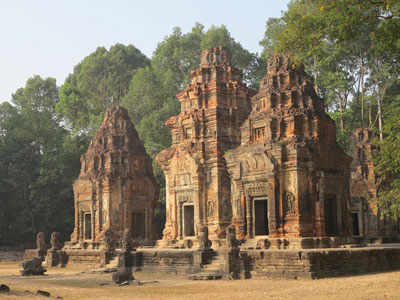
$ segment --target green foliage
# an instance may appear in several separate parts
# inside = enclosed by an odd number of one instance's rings
[[[12,97],[13,106],[6,102],[0,106],[0,167],[1,171],[0,184],[0,243],[9,245],[23,242],[34,241],[37,231],[45,231],[48,236],[53,231],[59,231],[65,240],[73,228],[73,202],[72,183],[79,171],[79,157],[84,141],[74,140],[64,128],[60,126],[60,122],[55,112],[55,107],[58,101],[58,89],[54,78],[41,79],[38,75],[28,80],[25,87],[18,89]]]
[[[399,119],[400,111],[400,97],[398,96],[387,108],[385,112],[386,114],[385,123],[383,130],[385,137],[382,141],[377,142],[378,149],[374,156],[375,170],[380,177],[381,184],[380,187],[378,202],[382,210],[383,216],[386,216],[394,218],[400,218],[400,123]]]
[[[109,51],[103,47],[100,47],[94,52],[88,56],[74,68],[74,72],[70,74],[61,88],[60,95],[60,101],[57,105],[57,111],[71,127],[76,132],[82,131],[92,133],[96,130],[102,120],[105,109],[114,105],[119,105],[124,95],[128,92],[131,79],[135,70],[149,65],[149,60],[137,49],[131,45],[125,46],[121,44],[117,44],[111,47]]]
[[[281,35],[285,28],[285,24],[283,20],[280,18],[269,18],[266,23],[266,29],[263,40],[261,40],[259,44],[264,48],[263,56],[264,55],[266,59],[267,59],[273,55],[277,54],[277,40],[280,35]]]

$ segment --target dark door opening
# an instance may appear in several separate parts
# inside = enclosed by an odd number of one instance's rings
[[[353,230],[353,234],[354,236],[358,236],[360,235],[359,226],[358,217],[358,213],[351,213],[352,218]]]
[[[255,224],[255,235],[269,235],[268,220],[268,201],[266,200],[254,200],[254,204]]]
[[[325,198],[325,229],[327,236],[333,236],[337,235],[337,225],[336,202],[335,198]]]
[[[86,240],[90,240],[91,238],[91,213],[85,213],[84,216],[84,239]]]
[[[192,205],[187,205],[185,206],[184,207],[184,235],[187,236],[193,236],[195,235],[194,228],[194,206]]]
[[[134,212],[133,214],[132,212],[131,230],[131,234],[134,239],[144,239],[145,237],[145,213],[143,212]]]

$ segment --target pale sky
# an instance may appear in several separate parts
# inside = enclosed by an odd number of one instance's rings
[[[11,94],[21,87],[25,86],[26,80],[34,75],[39,75],[43,78],[55,77],[60,87],[68,75],[83,58],[96,50],[99,45],[108,48],[116,43],[132,44],[150,58],[157,45],[166,36],[171,34],[174,27],[180,27],[184,33],[189,32],[196,22],[203,24],[206,31],[210,25],[226,25],[232,37],[246,49],[252,52],[262,52],[258,42],[263,38],[266,22],[269,17],[280,17],[282,11],[286,9],[289,0],[250,0],[246,1],[234,0],[200,0],[196,1],[180,0],[33,0],[0,0],[0,102],[11,100]]]

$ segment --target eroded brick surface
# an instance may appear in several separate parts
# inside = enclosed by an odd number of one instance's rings
[[[194,237],[201,226],[208,226],[210,239],[216,239],[224,237],[226,227],[231,223],[230,182],[223,156],[226,151],[233,149],[240,145],[240,127],[250,112],[250,97],[255,94],[242,81],[242,71],[231,66],[230,51],[226,48],[218,47],[203,51],[200,68],[191,72],[191,82],[184,91],[177,95],[181,105],[181,113],[169,119],[166,124],[171,129],[172,137],[172,146],[158,154],[156,160],[164,170],[167,184],[166,207],[166,224],[163,235],[163,239],[170,240],[181,239]]]
[[[351,159],[337,144],[335,125],[332,119],[325,113],[323,100],[317,96],[310,76],[305,73],[303,66],[296,66],[290,62],[288,56],[277,55],[268,60],[268,73],[260,82],[260,92],[252,98],[252,111],[249,117],[241,127],[241,146],[225,155],[229,172],[231,176],[233,222],[236,226],[240,237],[252,238],[262,234],[271,237],[308,237],[341,236],[349,235],[350,216],[348,211],[349,191],[348,178]]]

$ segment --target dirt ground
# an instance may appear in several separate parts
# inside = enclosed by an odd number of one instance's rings
[[[312,280],[300,279],[284,279],[258,278],[237,280],[195,281],[188,280],[183,276],[138,272],[134,274],[135,278],[140,281],[141,285],[132,285],[119,287],[112,283],[111,274],[93,274],[89,271],[82,268],[52,268],[43,276],[23,277],[19,275],[21,254],[5,254],[0,251],[0,284],[7,284],[11,290],[9,294],[0,294],[0,299],[50,299],[35,294],[37,290],[44,290],[51,293],[51,299],[61,296],[64,300],[95,299],[101,300],[118,299],[197,299],[201,300],[208,299],[301,299],[400,299],[400,272],[392,272],[359,276]]]

